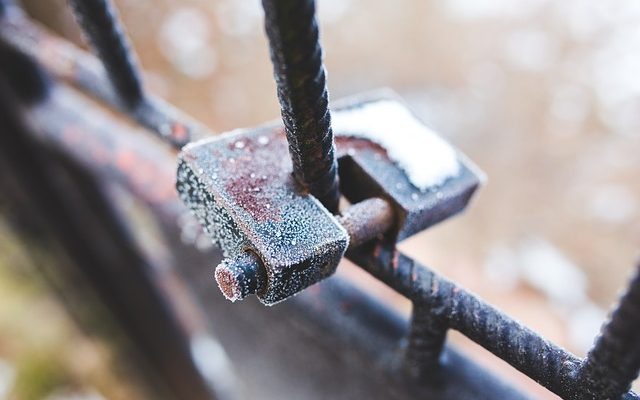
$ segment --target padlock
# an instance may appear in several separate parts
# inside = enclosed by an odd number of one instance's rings
[[[234,131],[185,146],[179,157],[177,188],[182,199],[198,218],[211,238],[222,248],[226,259],[216,272],[217,281],[229,299],[239,299],[254,292],[264,304],[274,304],[331,275],[335,270],[349,244],[349,236],[341,223],[312,196],[304,192],[294,179],[284,130],[280,123],[272,123],[258,128]],[[455,214],[463,209],[482,180],[480,172],[463,156],[423,125],[393,93],[385,91],[340,102],[332,113],[340,170],[341,191],[349,201],[356,202],[373,197],[385,199],[392,207],[394,227],[389,234],[392,240],[401,240]],[[400,146],[421,146],[434,146],[404,157]]]

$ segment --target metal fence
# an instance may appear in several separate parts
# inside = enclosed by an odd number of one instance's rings
[[[394,184],[392,174],[374,188],[367,180],[366,161],[346,157],[334,138],[313,0],[264,0],[265,17],[284,125],[283,147],[273,151],[276,159],[291,158],[296,193],[309,193],[337,218],[348,236],[342,249],[351,261],[414,303],[411,320],[406,322],[373,299],[339,279],[326,280],[289,299],[291,295],[331,274],[331,268],[318,270],[316,263],[328,264],[327,251],[280,279],[265,256],[242,250],[242,257],[223,262],[217,274],[226,297],[238,299],[255,292],[266,302],[289,300],[272,309],[253,303],[227,304],[211,291],[203,266],[220,259],[219,251],[199,252],[179,242],[179,218],[185,211],[174,190],[176,151],[193,138],[210,136],[205,128],[144,90],[136,60],[113,5],[107,0],[69,0],[78,20],[100,61],[40,28],[7,0],[0,2],[1,71],[0,96],[2,187],[18,210],[17,220],[33,219],[58,243],[79,275],[92,287],[130,338],[140,356],[162,383],[159,392],[168,397],[191,399],[235,396],[227,375],[202,366],[195,345],[205,337],[218,337],[239,373],[237,379],[277,392],[278,382],[300,396],[344,398],[421,397],[439,399],[526,398],[446,345],[447,330],[455,329],[564,399],[637,399],[630,387],[640,368],[640,272],[636,273],[585,360],[574,356],[427,267],[400,253],[394,246],[398,239],[445,219],[463,209],[479,182],[468,177],[454,182],[429,197],[418,211],[402,207],[401,194],[384,188]],[[148,208],[159,225],[171,254],[162,260],[141,253],[109,188],[119,185]],[[95,100],[128,116],[143,128],[132,127],[99,108]],[[339,212],[340,189],[355,204]],[[319,217],[306,216],[305,224],[322,224]],[[185,200],[194,195],[178,183]],[[164,263],[176,266],[167,272],[156,266]],[[276,167],[269,157],[259,168]],[[232,183],[241,189],[250,183],[242,180]],[[196,316],[185,322],[184,310]],[[230,204],[222,214],[243,204]],[[267,126],[266,133],[283,128]],[[286,289],[270,291],[279,283]]]

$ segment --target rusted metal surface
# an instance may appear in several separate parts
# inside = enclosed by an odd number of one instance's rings
[[[252,250],[244,250],[235,255],[235,257],[225,259],[217,267],[215,272],[216,282],[227,299],[233,302],[240,300],[251,294],[260,293],[267,289],[268,282],[266,269],[261,260]],[[393,226],[394,218],[392,207],[385,200],[374,198],[362,202],[347,208],[338,219],[339,223],[344,227],[348,235],[350,247],[356,247],[368,241],[381,237]]]
[[[206,308],[205,326],[216,326],[215,334],[219,336],[235,363],[241,367],[248,382],[255,382],[261,393],[282,394],[283,381],[290,393],[299,393],[301,398],[393,398],[410,398],[419,393],[437,398],[475,399],[510,398],[515,399],[524,398],[453,351],[446,349],[447,358],[439,384],[434,387],[398,378],[390,360],[395,359],[407,328],[404,320],[348,284],[334,277],[276,308],[268,309],[251,302],[245,302],[241,310],[226,303],[210,285],[210,275],[203,266],[220,257],[216,252],[199,252],[179,241],[180,229],[176,221],[186,211],[173,190],[175,153],[145,132],[113,119],[94,104],[63,85],[55,85],[49,100],[28,112],[40,140],[53,146],[76,162],[76,168],[86,169],[100,184],[119,183],[142,201],[165,228],[176,260],[168,263],[179,267],[174,271],[180,275],[199,304]],[[167,283],[152,278],[152,282],[168,297]],[[266,341],[269,346],[247,347],[246,343]],[[272,365],[270,369],[257,368],[259,361]],[[269,322],[270,329],[262,331],[260,321]],[[312,381],[306,379],[311,368],[316,372]],[[308,356],[300,358],[299,348],[304,348]],[[376,365],[376,376],[369,373],[371,365]],[[150,276],[156,275],[158,270],[149,270]],[[272,364],[274,359],[287,361]],[[307,332],[324,332],[312,336]],[[238,318],[241,313],[250,318]],[[251,358],[246,352],[250,348]],[[177,300],[169,296],[167,300]]]
[[[228,258],[224,260],[216,267],[215,276],[216,281],[225,298],[233,302],[241,300],[250,294],[255,294],[264,291],[268,282],[266,276],[266,270],[259,257],[253,251],[242,251],[233,258]]]
[[[188,145],[184,148],[179,160],[177,188],[183,201],[192,209],[214,241],[220,246],[227,256],[233,259],[243,252],[250,251],[258,255],[267,272],[265,286],[255,294],[266,304],[278,302],[321,280],[334,272],[348,245],[347,233],[336,220],[314,197],[306,195],[291,175],[292,167],[287,152],[287,143],[282,128],[269,127],[234,133]]]
[[[304,189],[313,195],[332,213],[337,213],[340,194],[336,160],[325,72],[322,60],[322,51],[319,41],[318,25],[315,16],[315,0],[262,0],[265,13],[266,32],[269,39],[271,54],[281,111],[293,166],[293,174]]]
[[[375,238],[379,238],[390,230],[393,226],[395,219],[392,206],[385,200],[378,198],[371,198],[353,205],[344,210],[338,218],[339,221],[346,230],[350,238],[349,243],[349,247],[356,247]]]

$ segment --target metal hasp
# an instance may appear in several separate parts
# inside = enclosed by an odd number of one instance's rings
[[[254,130],[235,132],[185,146],[179,160],[177,188],[183,200],[196,215],[214,241],[219,244],[228,260],[226,269],[222,264],[217,275],[223,293],[233,300],[245,297],[233,289],[239,285],[232,280],[251,279],[230,265],[248,264],[240,261],[248,252],[256,255],[265,271],[246,271],[265,279],[253,278],[260,287],[249,285],[264,304],[271,304],[281,301],[333,273],[348,245],[347,233],[332,215],[312,196],[303,193],[292,175],[292,166],[283,129],[274,125]]]
[[[312,196],[306,193],[294,179],[284,129],[280,124],[270,124],[256,129],[235,131],[185,146],[179,157],[177,188],[182,199],[198,218],[211,238],[222,248],[227,258],[216,270],[216,279],[225,296],[231,300],[238,300],[254,292],[264,304],[272,304],[283,300],[333,273],[349,245],[349,235],[353,236],[355,245],[366,242],[380,233],[379,227],[391,227],[389,236],[392,240],[407,237],[455,214],[465,207],[481,180],[465,157],[458,157],[459,173],[437,185],[421,190],[412,184],[407,175],[378,143],[336,130],[342,189],[348,200],[358,202],[368,199],[367,207],[355,205],[345,211],[339,221]],[[343,113],[356,114],[367,105],[378,102],[400,104],[394,95],[374,96],[369,95],[345,102],[333,112],[337,119]]]
[[[425,187],[418,188],[405,169],[398,166],[399,160],[390,158],[388,150],[366,138],[373,136],[367,131],[372,129],[372,122],[365,122],[372,117],[369,110],[399,109],[404,111],[402,119],[383,126],[393,126],[388,131],[378,132],[378,136],[397,137],[398,131],[408,124],[406,119],[423,127],[422,122],[417,119],[397,94],[390,90],[385,89],[336,102],[334,129],[336,133],[336,143],[339,160],[339,167],[342,193],[346,199],[355,204],[369,198],[379,197],[388,201],[394,209],[395,226],[390,235],[394,242],[400,241],[456,214],[464,209],[474,193],[484,179],[484,174],[470,161],[458,151],[452,150],[457,171],[439,182]],[[427,159],[424,164],[414,168],[424,168],[438,161]],[[393,145],[411,147],[417,144],[410,142],[400,142]],[[378,115],[375,119],[382,121],[386,119],[386,115]],[[346,113],[350,114],[347,121],[342,117]],[[358,127],[358,123],[363,123],[362,129]],[[424,133],[435,135],[433,131]],[[417,148],[422,152],[429,150]]]

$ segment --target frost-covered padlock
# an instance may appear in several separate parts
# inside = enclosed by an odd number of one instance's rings
[[[177,187],[182,199],[196,215],[213,241],[219,245],[227,258],[216,271],[216,278],[226,296],[234,301],[254,292],[264,304],[271,304],[283,300],[333,273],[348,246],[349,238],[344,228],[313,196],[301,192],[293,177],[284,130],[279,122],[257,128],[239,130],[187,145],[180,154]],[[394,208],[395,228],[390,234],[390,239],[401,240],[455,214],[463,209],[482,180],[482,175],[472,163],[419,121],[392,92],[384,91],[336,103],[332,112],[332,125],[336,140],[342,194],[352,203],[375,197],[386,199]]]

